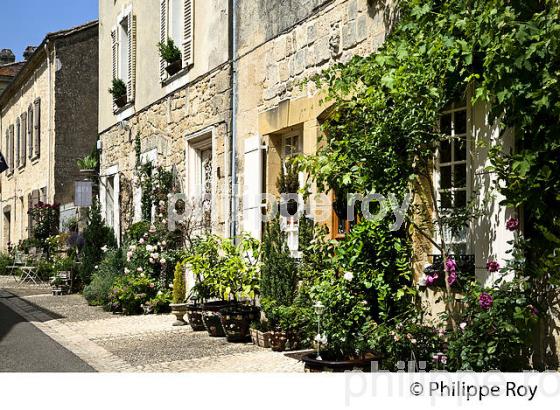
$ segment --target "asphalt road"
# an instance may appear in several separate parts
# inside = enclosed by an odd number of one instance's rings
[[[47,336],[34,326],[8,308],[0,302],[0,372],[94,372],[94,369],[80,359],[75,355]]]

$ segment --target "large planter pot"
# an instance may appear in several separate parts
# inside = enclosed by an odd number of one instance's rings
[[[327,360],[317,360],[317,353],[310,353],[302,357],[302,361],[305,363],[305,372],[332,372],[339,373],[349,371],[371,372],[371,365],[374,360],[379,360],[372,356],[366,357],[359,359],[353,359],[337,361]]]
[[[261,331],[257,331],[258,341],[258,346],[264,348],[270,348],[271,344],[272,332],[270,331],[265,332]]]
[[[171,313],[176,316],[176,320],[173,324],[173,326],[184,326],[187,324],[184,319],[184,315],[186,314],[187,310],[187,304],[183,303],[181,304],[170,304],[170,307],[172,311]]]
[[[222,326],[220,310],[228,306],[230,303],[223,301],[217,302],[211,302],[203,304],[202,310],[203,309],[202,316],[204,325],[210,337],[225,337],[226,335]]]
[[[197,332],[206,330],[203,320],[203,311],[201,305],[188,305],[186,311],[189,324],[193,331]]]
[[[242,305],[232,305],[220,310],[222,326],[226,334],[227,340],[230,342],[243,342],[247,340],[249,336],[249,331],[251,323],[258,319],[259,315],[259,311],[257,307]]]
[[[182,68],[182,62],[180,59],[176,61],[171,63],[170,63],[166,66],[166,70],[170,77],[171,76],[172,76],[179,72]]]
[[[270,332],[270,347],[271,347],[273,351],[280,352],[286,350],[286,346],[288,341],[288,336],[286,332],[282,331],[272,331],[274,332]]]
[[[124,95],[117,98],[114,98],[114,102],[117,107],[120,108],[124,107],[127,103],[127,95]]]

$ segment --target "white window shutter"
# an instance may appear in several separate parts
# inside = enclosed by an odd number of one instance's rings
[[[28,115],[27,119],[28,123],[27,127],[28,149],[28,155],[29,159],[33,159],[33,144],[34,146],[33,137],[34,122],[33,119],[33,109],[31,105],[30,105],[28,109]]]
[[[118,43],[117,32],[116,28],[111,29],[112,51],[112,78],[117,80],[118,76],[118,72],[117,74],[118,66]]]
[[[16,145],[15,149],[16,157],[16,167],[19,168],[21,164],[20,162],[21,148],[21,126],[19,117],[16,121]]]
[[[21,165],[24,166],[26,165],[27,153],[27,143],[26,145],[27,139],[27,113],[24,112],[21,116],[21,155],[20,153],[21,161]]]
[[[243,231],[248,233],[257,239],[261,240],[262,222],[261,195],[262,193],[262,153],[260,140],[260,136],[249,137],[245,142],[244,157],[244,173],[243,206]]]
[[[128,23],[128,38],[129,42],[128,47],[129,47],[128,60],[128,75],[127,94],[127,98],[128,102],[132,102],[135,97],[135,85],[136,63],[136,18],[133,14],[131,10],[127,17]]]
[[[167,34],[167,23],[168,19],[167,14],[167,0],[160,0],[160,41],[163,43],[167,42],[168,35]],[[165,67],[166,69],[166,63],[160,55],[160,76],[163,81],[167,77]]]
[[[194,59],[193,55],[194,51],[194,0],[184,0],[184,32],[182,48],[183,67],[186,68],[190,66],[194,63]]]
[[[34,102],[34,148],[33,146],[34,157],[40,157],[41,128],[41,100],[39,99]]]

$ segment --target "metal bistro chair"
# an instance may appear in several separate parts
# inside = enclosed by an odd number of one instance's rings
[[[23,260],[23,255],[20,251],[16,250],[15,249],[14,255],[11,266],[6,267],[10,271],[10,276],[17,282],[21,281],[20,280],[17,275],[17,271],[21,269],[21,267],[25,264]]]

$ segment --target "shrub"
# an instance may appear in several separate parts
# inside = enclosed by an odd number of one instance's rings
[[[106,253],[97,270],[93,273],[90,284],[84,288],[84,296],[90,305],[99,306],[106,306],[109,302],[109,294],[116,280],[122,273],[124,266],[124,262],[122,252],[121,250],[113,250]]]
[[[171,311],[170,306],[172,299],[172,293],[168,290],[160,291],[156,294],[157,295],[145,304],[151,308],[154,314],[168,313]]]
[[[142,312],[142,306],[157,296],[158,292],[157,286],[154,280],[142,274],[138,275],[126,275],[118,277],[111,291],[109,300],[111,305],[111,308],[114,312],[119,311],[126,315],[134,315]]]
[[[4,253],[0,253],[0,276],[4,276],[9,275],[8,269],[7,268],[12,265],[12,259],[9,255]]]
[[[77,160],[77,165],[80,170],[85,170],[96,169],[98,166],[98,153],[99,152],[95,151],[81,159]]]
[[[113,230],[105,225],[101,216],[100,207],[98,202],[94,202],[88,213],[88,224],[84,232],[84,245],[82,253],[82,264],[79,274],[84,285],[89,284],[95,268],[100,262],[103,257],[103,253],[102,249],[105,247],[112,248],[116,248],[117,244]]]
[[[117,78],[112,80],[112,86],[109,90],[109,93],[114,97],[112,98],[117,99],[126,95],[127,95],[127,89],[126,85],[123,80]]]
[[[179,49],[171,38],[168,38],[166,42],[159,42],[157,46],[158,46],[159,51],[161,58],[169,64],[180,60],[182,55]]]
[[[531,336],[536,331],[535,327],[538,317],[538,311],[528,297],[527,283],[517,279],[511,282],[498,283],[494,289],[485,289],[475,284],[466,292],[465,301],[466,307],[462,316],[460,329],[452,334],[449,341],[449,370],[482,372],[496,370],[507,372],[514,372],[529,369],[528,355],[523,353],[531,344]]]
[[[173,284],[173,304],[179,304],[184,303],[186,294],[185,285],[185,281],[183,267],[183,263],[177,263],[175,268]]]

